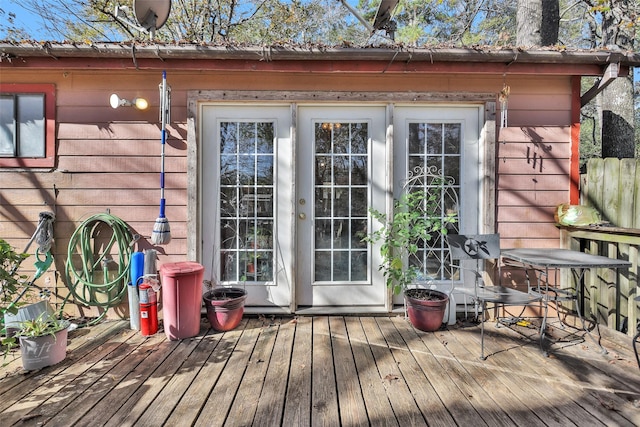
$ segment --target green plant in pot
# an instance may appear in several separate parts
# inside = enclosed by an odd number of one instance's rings
[[[19,294],[22,281],[26,280],[26,276],[17,273],[17,269],[21,262],[30,255],[16,252],[6,240],[0,239],[0,311],[4,318],[4,313],[15,314],[18,312],[18,307],[13,303],[17,295]]]
[[[412,324],[420,330],[433,331],[440,328],[448,300],[447,294],[433,289],[410,288],[422,272],[420,262],[415,262],[418,251],[429,241],[448,232],[447,226],[457,222],[456,212],[441,214],[441,186],[436,186],[428,192],[424,190],[406,191],[394,203],[393,212],[390,217],[383,213],[374,209],[370,209],[371,216],[383,225],[364,239],[370,243],[381,242],[380,251],[382,261],[379,268],[383,273],[387,286],[396,294],[403,293],[407,307],[407,313]]]
[[[20,328],[14,336],[4,339],[3,343],[6,347],[6,353],[19,343],[20,347],[23,366],[25,370],[34,370],[57,364],[63,360],[66,356],[68,329],[70,325],[69,321],[64,319],[60,319],[55,315],[46,312],[41,314],[36,318],[20,322]]]
[[[23,301],[29,301],[28,294],[30,290],[30,284],[27,279],[27,275],[22,275],[18,273],[18,269],[23,260],[30,256],[25,253],[18,253],[4,240],[0,239],[0,322],[4,322],[4,328],[7,336],[12,337],[20,327],[20,322],[38,317],[42,312],[54,313],[47,300],[45,300],[29,303]],[[37,273],[31,278],[31,282],[37,278]]]

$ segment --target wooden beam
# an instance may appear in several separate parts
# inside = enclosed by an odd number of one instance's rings
[[[600,79],[586,92],[582,95],[581,100],[581,107],[585,106],[589,102],[594,98],[608,86],[611,82],[619,76],[619,70],[620,68],[618,63],[610,63],[605,70],[601,79]]]

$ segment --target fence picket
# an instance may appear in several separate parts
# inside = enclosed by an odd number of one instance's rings
[[[620,162],[620,187],[618,191],[620,203],[617,224],[618,226],[628,228],[635,228],[636,226],[634,208],[634,199],[636,179],[636,167],[637,163],[635,159],[622,159]]]
[[[640,303],[633,300],[639,293],[638,273],[640,265],[640,159],[590,159],[587,163],[587,174],[580,177],[581,187],[580,199],[582,204],[594,207],[601,213],[603,219],[610,222],[611,227],[582,228],[582,230],[566,230],[570,239],[566,240],[566,244],[573,249],[581,248],[591,253],[627,259],[633,264],[629,270],[617,271],[606,269],[602,271],[588,271],[585,276],[583,302],[586,317],[595,316],[598,322],[612,328],[625,331],[630,336],[635,334],[636,323],[640,320]]]
[[[591,206],[601,210],[602,202],[602,184],[604,172],[604,161],[596,161],[602,159],[591,159],[588,161],[587,172],[587,191],[584,196],[584,202],[587,206]]]

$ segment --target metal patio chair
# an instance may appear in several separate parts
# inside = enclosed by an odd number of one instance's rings
[[[638,365],[639,369],[640,367],[640,356],[638,350],[638,345],[640,345],[640,322],[638,322],[637,327],[637,332],[632,341],[635,354]],[[640,301],[640,296],[638,296],[633,299],[636,301]]]
[[[450,251],[452,262],[452,268],[459,269],[461,274],[452,276],[452,290],[469,296],[474,302],[477,318],[479,307],[481,315],[481,352],[480,359],[485,361],[484,346],[484,325],[486,318],[487,303],[492,303],[496,309],[506,306],[526,306],[541,301],[541,296],[528,291],[526,292],[500,285],[487,284],[487,280],[491,275],[485,264],[489,261],[494,261],[498,266],[500,273],[500,234],[483,234],[479,235],[465,234],[448,234],[446,238]],[[465,272],[473,275],[474,287],[455,286],[462,279]],[[474,261],[475,267],[468,267],[462,264],[468,264]],[[530,291],[532,278],[529,277],[527,285]],[[499,316],[496,315],[496,324],[499,325]]]

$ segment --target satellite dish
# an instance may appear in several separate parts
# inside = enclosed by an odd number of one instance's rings
[[[384,29],[391,38],[394,39],[394,33],[397,27],[395,22],[391,20],[391,16],[394,10],[399,2],[399,0],[382,0],[379,6],[374,20],[373,27],[375,30],[379,30]]]
[[[153,33],[165,24],[169,16],[171,8],[171,0],[134,0],[133,3],[134,15],[139,25],[147,31]]]
[[[133,0],[134,15],[137,23],[132,22],[128,17],[129,7],[116,4],[115,9],[115,18],[127,26],[134,28],[139,31],[149,33],[152,40],[155,35],[155,31],[163,26],[166,22],[170,13],[171,5],[171,0]]]
[[[347,0],[340,0],[341,3],[369,30],[371,34],[378,30],[384,29],[389,37],[393,40],[395,31],[397,27],[396,22],[391,19],[391,14],[399,2],[399,0],[382,0],[377,10],[373,26],[353,7],[349,4]]]

